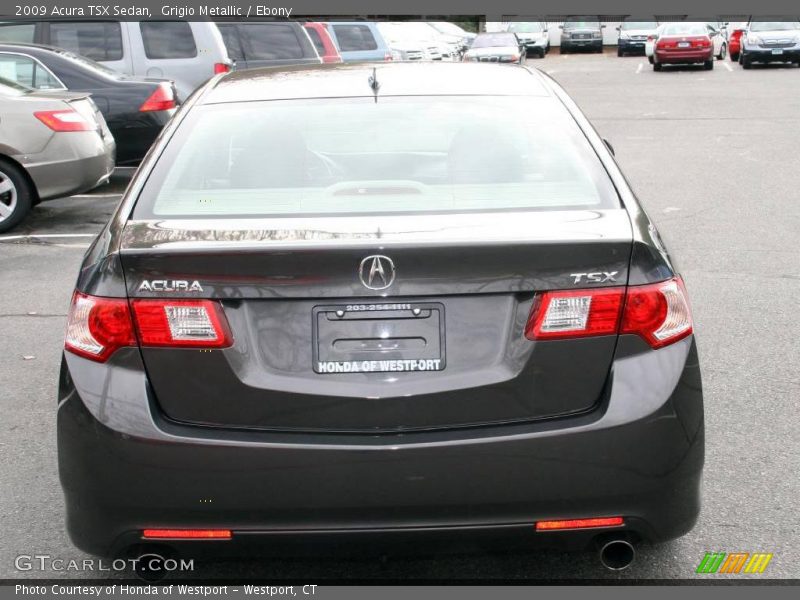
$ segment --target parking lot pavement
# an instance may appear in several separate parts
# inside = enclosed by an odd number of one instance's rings
[[[545,59],[527,61],[559,80],[615,148],[617,158],[676,257],[691,293],[705,381],[707,452],[702,515],[696,528],[686,537],[660,546],[642,548],[633,567],[617,575],[603,570],[593,553],[542,552],[354,559],[198,561],[196,574],[206,577],[331,578],[689,578],[706,551],[775,553],[763,577],[800,578],[800,546],[798,533],[800,438],[797,434],[800,391],[797,299],[800,295],[797,237],[800,226],[800,171],[797,160],[800,135],[800,69],[769,67],[744,71],[736,64],[717,62],[712,72],[689,67],[654,73],[644,58],[572,54],[561,57],[556,50]],[[38,552],[61,558],[81,558],[64,534],[62,500],[56,470],[54,422],[57,375],[66,309],[83,250],[91,238],[22,237],[10,240],[0,238],[0,380],[3,384],[0,400],[0,532],[0,578],[44,576],[14,570],[14,556]],[[93,234],[113,210],[117,195],[58,200],[40,206],[16,235]],[[46,576],[84,577],[93,574],[70,572]]]

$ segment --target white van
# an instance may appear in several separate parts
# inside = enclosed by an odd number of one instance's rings
[[[175,82],[179,97],[182,101],[197,88],[216,73],[230,70],[233,64],[229,58],[221,35],[214,22],[160,21],[128,22],[114,21],[85,21],[60,20],[54,21],[0,22],[0,41],[45,44],[60,47],[84,56],[125,74],[171,79]]]

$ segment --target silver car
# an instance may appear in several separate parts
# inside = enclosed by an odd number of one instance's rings
[[[34,92],[28,88],[0,78],[0,232],[8,231],[22,221],[33,206],[41,201],[83,192],[107,181],[114,167],[115,143],[105,121],[92,100],[86,94],[59,92]]]

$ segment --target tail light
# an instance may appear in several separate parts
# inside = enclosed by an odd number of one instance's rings
[[[139,108],[140,112],[160,111],[172,109],[176,107],[175,97],[172,85],[169,83],[163,82],[158,85],[155,91],[151,94]]]
[[[232,345],[232,337],[222,307],[218,302],[209,300],[161,300],[139,299],[130,301],[123,299],[95,297],[76,292],[73,297],[69,313],[65,341],[65,349],[80,356],[103,363],[119,348],[139,345],[145,347],[223,348]]]
[[[544,521],[537,521],[535,527],[537,531],[548,531],[570,529],[579,529],[603,527],[612,527],[624,525],[624,519],[618,516],[616,517],[587,518],[581,519],[558,520]]]
[[[131,301],[137,336],[142,346],[172,347],[219,348],[231,346],[231,335],[221,306],[218,302],[209,300],[160,300],[138,299]]]
[[[536,296],[525,330],[525,336],[532,340],[566,339],[622,333],[639,335],[653,348],[660,348],[688,336],[692,331],[692,321],[685,288],[681,279],[677,277],[660,283],[640,286],[544,292]]]
[[[231,64],[224,62],[218,62],[214,64],[213,71],[215,75],[220,74],[231,72],[232,68]]]
[[[391,61],[393,60],[393,56],[391,51],[386,51],[384,55],[384,61]]]
[[[58,132],[67,132],[90,131],[95,130],[97,126],[75,110],[70,108],[61,110],[34,112],[34,116],[52,130]]]
[[[225,529],[145,529],[142,534],[143,538],[148,539],[231,539],[232,535],[232,531]]]

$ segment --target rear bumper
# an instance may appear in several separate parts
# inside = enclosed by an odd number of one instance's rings
[[[70,195],[89,190],[108,180],[114,168],[116,147],[113,139],[109,134],[104,138],[93,132],[70,132],[53,135],[42,153],[20,157],[15,157],[26,169],[34,183],[40,201]]]
[[[705,62],[713,60],[713,48],[709,49],[703,50],[671,51],[667,52],[663,51],[655,51],[655,61],[662,64],[691,64]]]
[[[540,423],[469,430],[381,436],[351,435],[237,433],[165,423],[153,407],[137,350],[120,350],[110,364],[99,365],[66,353],[62,374],[58,420],[59,469],[66,502],[68,531],[75,545],[88,552],[107,556],[139,541],[142,528],[231,528],[233,540],[183,543],[218,553],[237,553],[266,540],[272,549],[288,546],[300,551],[348,538],[382,544],[423,538],[485,540],[501,537],[524,544],[586,546],[595,536],[610,533],[651,541],[667,540],[689,531],[697,518],[703,455],[702,393],[696,350],[691,338],[655,352],[640,353],[639,341],[622,338],[609,395],[592,414]],[[535,533],[536,520],[622,515],[627,523],[622,529]]]
[[[143,158],[163,128],[169,121],[175,111],[174,110],[126,114],[114,120],[109,121],[108,125],[116,142],[116,165],[137,165]]]

